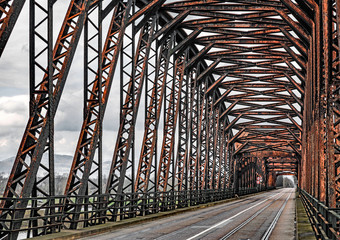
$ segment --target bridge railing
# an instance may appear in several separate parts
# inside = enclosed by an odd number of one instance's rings
[[[107,194],[87,196],[80,196],[72,197],[71,201],[64,196],[27,198],[28,199],[19,198],[9,199],[14,202],[14,207],[6,208],[6,206],[0,209],[0,213],[8,212],[6,219],[0,219],[0,240],[5,236],[17,236],[19,232],[19,238],[26,238],[58,232],[62,229],[70,229],[72,225],[76,224],[77,228],[82,228],[105,223],[111,221],[117,221],[138,216],[143,216],[160,212],[170,211],[177,209],[231,198],[235,196],[235,191],[228,189],[222,190],[208,189],[206,190],[178,191],[159,192],[116,194]],[[255,187],[250,189],[240,189],[237,194],[242,195],[259,192]],[[81,209],[79,218],[75,219],[72,217],[73,212],[68,212],[67,209]],[[18,208],[20,201],[28,201],[27,207],[23,209]],[[66,208],[65,203],[73,205],[73,207]],[[0,202],[8,200],[8,198],[0,198]],[[20,212],[24,212],[23,217],[18,217]],[[21,225],[19,229],[16,225],[21,222]],[[79,208],[74,207],[79,205]]]
[[[11,235],[19,235],[20,238],[29,238],[30,236],[34,236],[43,235],[51,233],[60,231],[64,225],[62,224],[63,214],[62,209],[64,201],[64,196],[60,197],[44,197],[22,198],[16,198],[12,199],[13,205],[11,208],[7,208],[6,205],[2,208],[0,208],[0,213],[7,213],[5,219],[3,218],[0,219],[0,239],[2,239],[2,236]],[[27,201],[27,208],[22,208],[18,207],[22,201]],[[19,218],[17,216],[24,211],[23,217]],[[17,228],[18,223],[22,223],[20,229]],[[0,202],[7,199],[5,198],[0,198]]]
[[[338,207],[337,209],[329,208],[326,205],[315,198],[307,192],[299,188],[298,188],[301,198],[306,210],[314,231],[318,239],[340,239],[340,210]]]

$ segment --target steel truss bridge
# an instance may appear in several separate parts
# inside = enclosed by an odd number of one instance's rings
[[[55,42],[53,33],[58,31],[53,17],[54,7],[62,2],[55,0],[29,0],[24,8],[25,0],[0,0],[0,56],[6,49],[6,45],[21,11],[29,11],[29,89],[30,102],[29,117],[6,188],[0,201],[0,239],[17,239],[20,230],[33,237],[58,231],[62,228],[74,229],[221,199],[255,191],[258,177],[263,178],[262,189],[274,187],[276,175],[289,173],[297,176],[301,189],[329,208],[336,209],[340,204],[340,74],[340,24],[340,0],[185,0],[181,1],[157,0],[71,0]],[[84,99],[83,122],[64,194],[55,196],[54,139],[54,121],[66,82],[73,80],[67,77],[77,48],[84,48]],[[109,101],[120,101],[119,127],[107,183],[103,181],[103,146],[102,142],[103,122]],[[138,115],[144,112],[142,136],[138,138],[135,126]],[[119,88],[120,95],[113,99],[109,99],[111,88]],[[141,149],[135,148],[137,139],[142,139]]]

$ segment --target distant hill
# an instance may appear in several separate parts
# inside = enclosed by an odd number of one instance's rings
[[[69,155],[63,155],[55,154],[55,174],[58,175],[62,175],[69,174],[70,168],[73,160],[73,156]],[[4,176],[8,176],[12,170],[14,159],[15,161],[15,157],[14,156],[3,160],[0,160],[0,175]],[[105,175],[107,175],[109,170],[111,166],[111,161],[104,161],[103,164],[103,170]],[[47,155],[45,158],[45,155],[42,161],[46,163],[47,163]]]
[[[60,155],[56,154],[55,157],[55,174],[58,175],[62,175],[69,172],[71,164],[72,164],[73,157],[69,155]],[[14,156],[1,161],[0,162],[0,173],[2,173],[2,175],[9,175],[12,169],[13,163],[15,159],[15,157]],[[45,158],[45,155],[42,161],[44,162],[42,163],[47,163],[47,155]]]
[[[63,155],[55,154],[55,187],[56,195],[63,195],[64,191],[68,177],[71,165],[73,160],[73,156],[67,155]],[[15,157],[11,157],[0,161],[0,197],[3,192],[5,188],[9,175],[12,169]],[[107,177],[109,170],[111,166],[111,161],[103,161],[103,184],[104,190],[107,181]],[[47,191],[47,185],[43,185],[48,183],[45,181],[40,187],[46,191]],[[44,156],[42,161],[46,163],[48,158]],[[43,174],[38,174],[38,178],[43,176]],[[95,174],[93,177],[96,178]]]

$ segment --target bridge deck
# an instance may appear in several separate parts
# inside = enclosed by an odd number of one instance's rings
[[[295,227],[294,223],[295,213],[295,194],[294,189],[278,189],[278,190],[267,192],[235,201],[215,206],[184,213],[155,221],[148,222],[133,226],[126,227],[107,233],[96,236],[96,239],[102,240],[107,239],[181,239],[259,239],[295,239]],[[83,239],[92,239],[95,237],[91,236]]]

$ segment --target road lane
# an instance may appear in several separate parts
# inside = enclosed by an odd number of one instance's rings
[[[290,211],[286,211],[285,203],[290,207],[295,200],[294,189],[280,189],[260,194],[243,199],[215,206],[181,214],[133,226],[130,226],[104,234],[89,237],[83,239],[96,239],[100,240],[113,239],[155,239],[159,240],[186,239],[190,240],[201,239],[261,239],[277,216],[278,223],[272,229],[273,236],[280,236],[280,239],[293,239],[294,235],[294,231],[287,231],[284,226],[276,227],[280,224],[281,218],[285,218],[285,223],[294,223],[294,214]],[[269,234],[269,239],[274,239],[271,234]],[[282,209],[282,214],[278,215],[279,210]],[[292,229],[290,224],[289,229]]]
[[[205,230],[201,232],[200,232],[193,236],[188,238],[187,240],[193,240],[199,238],[200,238],[200,236],[204,235],[209,232],[214,230],[214,228],[217,228],[226,225],[227,222],[229,222],[242,214],[244,214],[244,215],[250,212],[250,210],[266,202],[271,199],[275,199],[276,196],[280,194],[281,193],[278,193],[265,199],[257,203],[252,205],[232,216],[220,222],[219,222]]]

